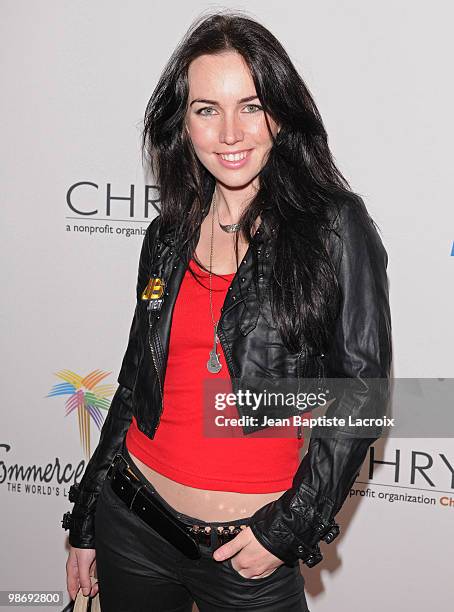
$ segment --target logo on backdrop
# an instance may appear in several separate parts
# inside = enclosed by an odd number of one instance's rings
[[[86,458],[74,464],[64,462],[56,455],[52,461],[44,464],[22,463],[17,460],[11,443],[0,442],[0,483],[9,492],[15,494],[27,494],[45,496],[68,496],[69,486],[75,482],[79,482],[85,470],[86,464],[91,455],[91,437],[92,423],[100,430],[104,421],[103,413],[110,409],[110,399],[117,386],[103,382],[110,372],[95,370],[83,376],[69,370],[61,370],[54,375],[62,381],[53,385],[46,397],[64,397],[63,408],[65,417],[70,417],[74,431],[78,428],[80,443]]]
[[[65,417],[72,415],[73,419],[77,416],[80,442],[86,458],[89,459],[91,455],[91,425],[92,421],[100,431],[104,420],[103,411],[108,411],[110,404],[110,398],[115,390],[116,385],[101,383],[110,373],[99,370],[95,370],[83,376],[66,369],[54,374],[63,381],[55,384],[46,397],[68,396],[64,403]]]
[[[158,185],[145,185],[141,191],[136,190],[134,184],[118,188],[112,188],[111,182],[101,186],[94,182],[85,180],[76,182],[69,186],[66,194],[67,220],[66,231],[91,235],[121,235],[125,237],[143,234],[146,230],[136,224],[143,221],[149,223],[160,210],[160,194]],[[120,222],[130,222],[131,226],[123,226]]]
[[[57,496],[68,497],[69,485],[75,482],[79,482],[85,469],[86,464],[85,460],[81,460],[78,464],[62,463],[58,456],[53,461],[43,465],[35,464],[22,464],[17,462],[11,443],[0,443],[0,483],[9,493],[22,495]]]
[[[372,445],[369,450],[368,457],[362,466],[359,478],[350,490],[350,498],[360,498],[365,497],[375,503],[401,503],[410,504],[414,507],[424,505],[454,510],[454,464],[443,451],[438,453],[412,449],[406,450],[398,448],[386,450],[384,454]]]

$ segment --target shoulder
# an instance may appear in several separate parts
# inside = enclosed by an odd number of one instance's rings
[[[376,224],[370,214],[361,196],[353,193],[338,200],[330,207],[329,216],[331,224],[329,230],[328,249],[337,262],[344,257],[358,257],[361,263],[361,257],[372,258],[387,265],[388,257]]]
[[[150,250],[159,238],[160,237],[161,219],[161,215],[158,213],[151,221],[148,226],[146,230],[143,243],[148,246]]]
[[[361,196],[352,193],[345,195],[341,198],[336,199],[331,205],[329,209],[329,216],[333,229],[342,233],[349,230],[350,228],[367,231],[375,227],[374,221],[370,215]]]
[[[152,257],[153,246],[156,242],[158,235],[160,223],[160,214],[152,219],[148,226],[143,235],[140,256],[141,265],[146,265],[147,259],[151,259]]]
[[[161,224],[161,215],[158,213],[151,221],[148,226],[146,232],[146,233],[148,237],[157,237],[158,235]]]

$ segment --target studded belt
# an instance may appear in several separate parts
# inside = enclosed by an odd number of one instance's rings
[[[201,544],[208,547],[213,546],[213,536],[214,538],[214,546],[217,547],[222,545],[229,541],[237,535],[248,526],[246,524],[240,525],[227,524],[214,526],[204,524],[202,525],[196,525],[187,526],[188,530],[195,539]]]
[[[235,525],[229,523],[213,526],[206,522],[202,524],[188,524],[182,521],[165,507],[156,496],[154,491],[141,481],[121,453],[117,453],[105,476],[109,481],[113,491],[126,503],[129,508],[165,539],[190,558],[195,559],[200,558],[201,554],[198,545],[216,548],[234,538],[242,529],[246,528],[247,524]]]

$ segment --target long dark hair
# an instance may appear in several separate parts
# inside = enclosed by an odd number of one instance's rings
[[[201,55],[232,51],[240,53],[249,67],[262,108],[282,127],[274,139],[267,119],[267,123],[273,143],[266,162],[259,175],[259,189],[240,219],[244,238],[250,242],[253,238],[253,225],[259,214],[262,220],[260,230],[264,240],[275,239],[275,253],[270,290],[273,319],[285,346],[292,352],[298,352],[304,343],[312,351],[323,351],[329,341],[340,304],[340,293],[334,270],[326,249],[326,239],[332,217],[330,213],[337,202],[358,198],[335,165],[321,116],[307,87],[281,44],[265,27],[241,12],[229,9],[198,17],[192,24],[170,58],[146,107],[142,140],[142,161],[151,169],[160,189],[161,224],[174,228],[179,245],[186,248],[186,257],[195,250],[194,237],[210,205],[216,179],[198,160],[184,126],[189,91],[188,68],[191,62]]]

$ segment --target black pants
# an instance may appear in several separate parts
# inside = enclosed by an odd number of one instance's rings
[[[230,560],[216,561],[211,556],[217,545],[201,546],[202,556],[198,561],[189,559],[151,528],[127,507],[111,488],[110,480],[106,478],[98,499],[95,521],[97,571],[102,612],[191,612],[194,600],[201,612],[256,610],[262,612],[308,612],[304,589],[304,579],[300,572],[299,564],[280,566],[268,576],[254,579],[241,576],[232,566]],[[124,446],[121,451],[135,473],[178,518],[188,524],[196,523],[210,525],[214,528],[222,523],[208,522],[177,512],[157,493],[153,486],[136,466]],[[234,521],[228,520],[229,524],[248,524],[248,518],[242,518]]]

